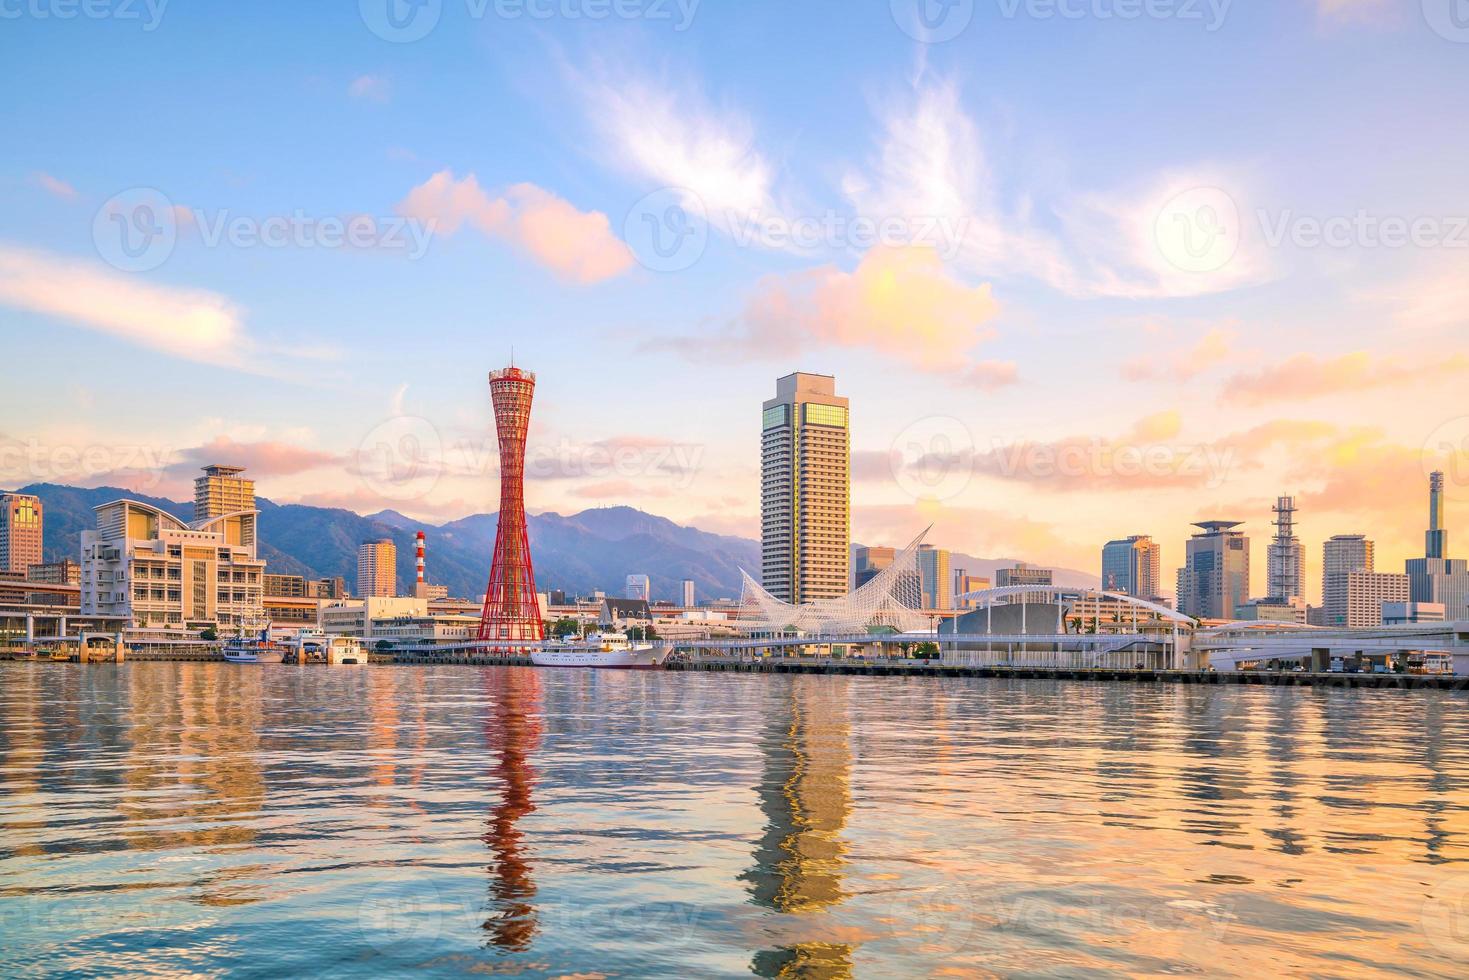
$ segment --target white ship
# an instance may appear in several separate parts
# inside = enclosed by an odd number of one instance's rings
[[[656,669],[662,667],[669,651],[649,645],[633,647],[625,633],[592,634],[582,643],[549,644],[531,652],[531,661],[535,666],[616,669]]]
[[[287,650],[285,646],[270,639],[268,628],[261,631],[257,636],[243,631],[237,636],[228,640],[223,647],[223,656],[227,662],[241,664],[282,664]]]

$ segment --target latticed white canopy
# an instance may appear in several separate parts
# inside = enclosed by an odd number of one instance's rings
[[[895,557],[891,565],[861,587],[844,596],[795,605],[776,598],[742,569],[743,584],[739,626],[751,632],[793,632],[829,635],[852,634],[884,628],[905,632],[932,628],[929,618],[921,613],[922,599],[917,557],[919,547],[927,533],[927,528]]]

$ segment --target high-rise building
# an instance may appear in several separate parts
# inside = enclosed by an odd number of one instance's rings
[[[1359,612],[1364,601],[1360,598],[1354,603],[1352,598],[1353,575],[1375,575],[1375,546],[1373,541],[1361,534],[1335,535],[1323,544],[1323,606],[1322,625],[1338,627],[1352,626],[1352,610],[1355,605]],[[1372,584],[1364,579],[1357,581],[1358,590],[1370,588]],[[1380,615],[1378,622],[1364,625],[1380,625]]]
[[[1149,535],[1135,535],[1130,537],[1107,542],[1102,551],[1102,588],[1106,591],[1120,593],[1151,601],[1161,594],[1161,549]]]
[[[1293,496],[1280,496],[1274,508],[1276,532],[1270,543],[1267,558],[1268,596],[1273,599],[1287,600],[1304,595],[1304,553],[1301,541],[1295,534],[1296,501]]]
[[[695,581],[691,579],[685,579],[682,583],[682,604],[684,608],[689,609],[695,608],[696,604],[696,588]]]
[[[762,585],[775,597],[796,604],[845,595],[850,583],[850,447],[848,399],[836,395],[834,377],[797,373],[778,379],[776,397],[762,404]]]
[[[977,608],[977,601],[973,599],[964,599],[960,597],[971,593],[988,590],[992,584],[989,578],[969,575],[967,569],[955,569],[953,591],[955,608],[966,610]]]
[[[1024,563],[1020,563],[1011,568],[1001,568],[996,571],[996,588],[1006,588],[1024,586],[1038,586],[1049,587],[1054,584],[1054,574],[1052,569],[1035,567]],[[1049,593],[1037,592],[1032,594],[1023,594],[1009,600],[1010,604],[1031,603],[1044,603],[1050,601]]]
[[[1200,619],[1233,620],[1236,610],[1248,601],[1250,573],[1249,539],[1243,532],[1235,530],[1243,522],[1231,521],[1206,521],[1194,523],[1202,532],[1192,536],[1186,545],[1186,563],[1178,572],[1178,608],[1181,613]]]
[[[919,547],[916,557],[919,574],[923,609],[946,610],[953,607],[952,597],[951,556],[950,551],[922,543]]]
[[[625,579],[624,598],[647,602],[651,601],[651,584],[649,576],[645,574],[628,574]]]
[[[489,380],[496,423],[500,468],[500,503],[492,564],[478,634],[478,640],[538,641],[544,638],[544,622],[534,579],[524,501],[524,462],[527,436],[536,380],[534,374],[512,367],[490,373]]]
[[[43,507],[39,498],[29,494],[7,493],[0,496],[0,572],[27,573],[31,565],[43,563]]]
[[[357,596],[361,598],[374,597],[397,597],[396,576],[396,546],[390,538],[364,543],[359,548],[358,557]]]
[[[1429,527],[1425,536],[1425,557],[1432,559],[1447,559],[1447,532],[1444,503],[1444,473],[1436,471],[1430,474]]]
[[[860,547],[855,550],[855,587],[861,587],[893,563],[896,556],[896,549],[889,547]]]
[[[1410,580],[1410,597],[1412,602],[1444,605],[1447,621],[1469,620],[1469,560],[1449,558],[1444,495],[1444,476],[1440,471],[1430,475],[1429,520],[1424,558],[1407,560],[1406,571]]]
[[[1353,571],[1345,575],[1345,601],[1340,620],[1334,619],[1331,608],[1327,609],[1325,625],[1352,628],[1369,628],[1383,625],[1383,604],[1408,603],[1410,594],[1410,579],[1406,574],[1365,571]]]
[[[256,509],[254,482],[239,475],[244,472],[244,467],[212,464],[203,468],[205,476],[195,479],[195,509],[194,520],[199,521]]]
[[[1375,543],[1362,535],[1337,535],[1326,541],[1323,547],[1323,601],[1321,626],[1344,628],[1368,628],[1383,625],[1383,603],[1407,603],[1410,597],[1410,580],[1409,575],[1375,572]]]

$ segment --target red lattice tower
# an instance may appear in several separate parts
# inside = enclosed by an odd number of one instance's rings
[[[513,367],[489,373],[489,381],[496,420],[500,456],[501,490],[497,532],[490,576],[478,634],[479,641],[538,641],[543,639],[543,626],[536,591],[524,506],[524,459],[528,426],[535,385],[535,374]]]

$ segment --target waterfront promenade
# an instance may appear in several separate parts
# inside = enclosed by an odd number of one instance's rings
[[[1311,672],[1272,670],[1248,671],[1184,670],[1104,667],[1100,668],[951,664],[937,661],[901,660],[858,660],[825,657],[731,658],[677,658],[664,666],[668,671],[741,674],[827,675],[884,678],[924,678],[1080,681],[1149,684],[1232,686],[1324,687],[1348,689],[1469,691],[1469,676],[1385,673]],[[370,659],[370,666],[502,666],[531,667],[528,657],[502,657],[459,652],[449,655],[398,654],[374,653]],[[220,654],[193,649],[128,653],[126,662],[225,662]],[[5,660],[62,664],[78,662],[12,653]],[[286,670],[294,665],[278,665]]]

